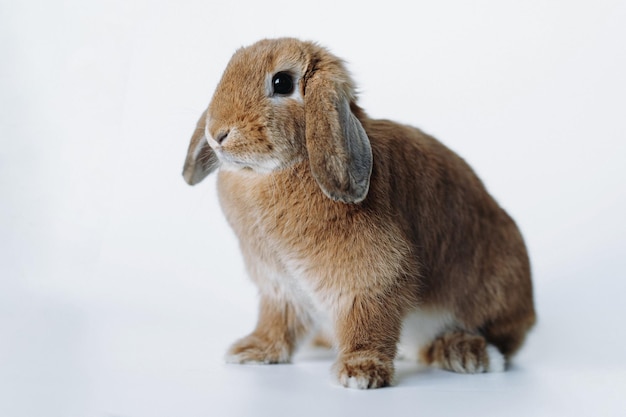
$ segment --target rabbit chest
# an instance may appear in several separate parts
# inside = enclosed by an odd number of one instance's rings
[[[303,163],[282,172],[260,174],[245,170],[231,171],[223,170],[219,172],[218,189],[221,204],[228,221],[238,237],[249,274],[262,291],[291,298],[303,307],[329,312],[360,295],[374,296],[397,284],[400,278],[410,274],[413,267],[408,244],[394,224],[380,219],[370,207],[334,202],[322,194]]]

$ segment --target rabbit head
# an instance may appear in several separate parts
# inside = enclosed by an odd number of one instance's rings
[[[208,108],[201,117],[190,143],[183,173],[185,180],[192,185],[198,183],[219,165],[226,169],[243,169],[263,173],[281,170],[301,161],[308,161],[312,175],[325,195],[336,201],[355,203],[362,201],[368,193],[372,164],[372,152],[368,137],[355,113],[360,111],[355,102],[355,93],[353,83],[341,60],[317,44],[286,38],[271,40],[262,40],[248,47],[240,49],[233,55],[221,79]]]

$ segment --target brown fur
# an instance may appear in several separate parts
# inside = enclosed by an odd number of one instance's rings
[[[202,178],[218,165],[214,152],[228,169],[219,170],[218,191],[225,215],[238,236],[248,272],[261,291],[261,306],[257,327],[251,335],[234,344],[229,353],[235,362],[287,362],[300,341],[315,328],[319,312],[327,314],[332,322],[339,355],[335,370],[342,385],[371,389],[392,383],[393,363],[404,316],[416,308],[443,310],[453,316],[459,329],[442,334],[420,353],[423,360],[452,370],[469,372],[488,367],[486,343],[494,344],[508,359],[521,345],[528,330],[535,321],[529,263],[523,240],[513,220],[495,202],[468,165],[441,143],[417,129],[388,121],[370,119],[356,104],[352,82],[341,61],[317,45],[292,39],[265,40],[235,53],[206,112],[210,136],[228,135],[222,143],[201,141],[194,135],[186,163],[185,179]],[[281,70],[295,74],[299,98],[268,98],[268,77]],[[211,163],[194,164],[194,158]],[[201,149],[191,158],[192,149]]]

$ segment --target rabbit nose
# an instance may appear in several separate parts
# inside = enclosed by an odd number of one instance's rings
[[[221,144],[227,137],[229,133],[229,131],[221,131],[216,135],[215,139],[218,144]]]

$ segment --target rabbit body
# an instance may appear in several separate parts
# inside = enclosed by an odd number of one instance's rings
[[[287,39],[263,41],[235,54],[206,113],[201,118],[189,148],[184,177],[193,184],[218,166],[218,195],[227,220],[237,235],[249,275],[260,290],[259,318],[254,332],[233,344],[227,356],[231,362],[287,363],[299,344],[320,328],[330,334],[339,355],[334,370],[341,385],[358,388],[375,388],[391,384],[399,342],[405,355],[448,370],[468,373],[503,370],[505,362],[517,351],[535,320],[529,262],[523,239],[512,219],[500,208],[465,161],[435,139],[415,128],[384,120],[370,119],[356,103],[350,80],[340,61],[318,45]],[[292,72],[296,90],[284,97],[274,95],[266,80],[279,70]],[[250,88],[236,85],[250,66]],[[262,71],[250,62],[262,61]],[[256,72],[256,80],[265,87],[254,90]]]

